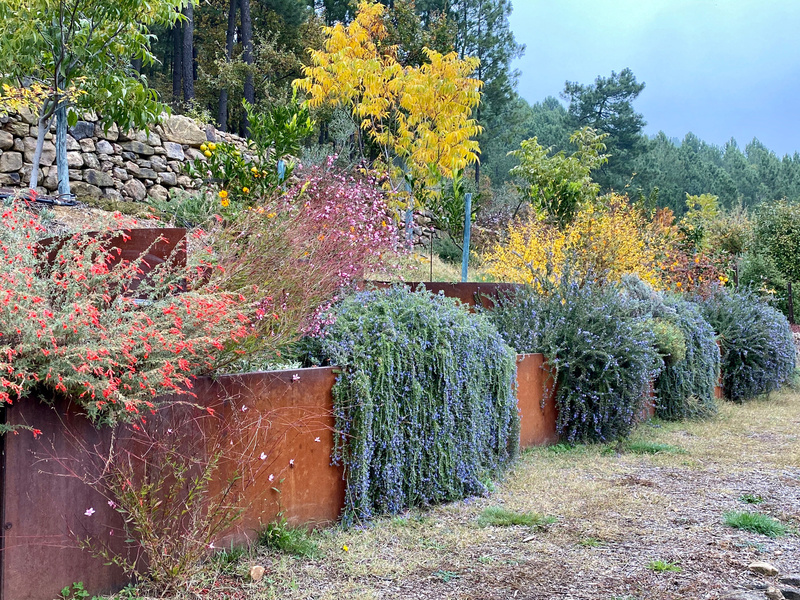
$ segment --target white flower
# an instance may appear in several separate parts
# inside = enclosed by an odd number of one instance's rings
[[[263,452],[262,452],[260,456],[260,460],[264,461],[267,457],[267,454]]]
[[[84,512],[85,516],[91,516],[96,512],[94,508],[91,507]]]
[[[320,437],[316,437],[314,441],[317,443],[320,443],[321,441]]]
[[[249,408],[245,405],[244,404],[241,408],[242,413],[243,412],[246,412],[248,409]]]
[[[272,474],[271,473],[268,479],[271,483],[274,479],[274,475]]]
[[[290,459],[289,464],[292,468],[294,465],[294,459]]]

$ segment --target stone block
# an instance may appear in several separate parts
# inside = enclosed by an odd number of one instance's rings
[[[157,129],[163,139],[180,144],[186,144],[190,146],[198,147],[207,141],[205,132],[191,119],[182,115],[170,115],[164,119]]]
[[[144,200],[147,194],[147,190],[144,184],[136,179],[131,179],[125,183],[123,187],[123,195],[133,199],[133,200],[138,201]]]
[[[10,121],[5,125],[5,129],[10,132],[14,136],[20,138],[30,135],[30,130],[29,125],[21,121]]]
[[[76,151],[67,151],[67,161],[69,168],[79,168],[84,166],[84,161],[82,156],[80,152]]]
[[[177,186],[177,177],[174,173],[170,172],[158,172],[158,178],[157,183],[169,186]]]
[[[9,172],[19,171],[23,165],[23,157],[22,153],[13,151],[5,151],[0,157],[0,172],[8,173]]]
[[[123,150],[140,155],[148,156],[152,156],[154,154],[154,150],[152,146],[146,144],[135,140],[130,140],[132,141],[125,142],[121,144]]]
[[[148,196],[158,200],[165,201],[169,199],[169,193],[167,189],[160,185],[156,184],[151,187],[148,191]]]
[[[7,150],[13,148],[14,140],[13,135],[9,132],[4,130],[0,130],[0,150]]]
[[[97,186],[81,181],[71,182],[71,191],[79,200],[83,197],[100,198],[102,195],[102,190]]]
[[[108,187],[113,186],[113,179],[108,173],[94,169],[85,169],[83,173],[85,182],[100,187]]]
[[[94,140],[90,138],[85,138],[78,141],[82,152],[86,153],[91,152],[95,152],[96,148]]]
[[[84,166],[93,169],[100,169],[100,163],[99,159],[96,154],[90,153],[84,153],[80,156],[82,156],[84,162]]]
[[[69,134],[79,141],[86,138],[91,138],[94,134],[95,127],[93,123],[86,121],[79,120],[74,126],[68,129]]]
[[[114,155],[114,148],[112,144],[107,140],[101,139],[96,144],[96,150],[99,154],[108,155]]]

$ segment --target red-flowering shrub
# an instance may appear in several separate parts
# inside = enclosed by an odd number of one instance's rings
[[[111,423],[134,418],[141,410],[152,408],[153,397],[191,387],[190,376],[209,371],[222,360],[228,360],[236,345],[251,333],[243,296],[192,287],[196,275],[170,260],[156,267],[141,284],[133,283],[142,276],[141,261],[118,261],[108,237],[77,235],[63,241],[48,261],[47,251],[36,243],[45,233],[38,217],[19,202],[2,208],[0,220],[0,403],[11,403],[35,392],[44,399],[56,392],[71,397],[96,421]]]

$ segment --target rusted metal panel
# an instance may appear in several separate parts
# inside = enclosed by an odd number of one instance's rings
[[[72,407],[61,405],[56,408],[28,399],[7,409],[7,423],[35,426],[43,432],[37,440],[27,432],[5,436],[5,460],[3,473],[2,600],[50,600],[74,581],[82,581],[93,594],[119,589],[128,582],[122,572],[78,547],[77,538],[89,537],[109,543],[115,552],[125,552],[121,518],[104,496],[82,481],[82,477],[99,474],[113,436],[116,449],[132,448],[134,437],[126,438],[123,428],[97,430]],[[204,377],[195,381],[196,398],[183,399],[213,409],[220,418],[202,420],[196,434],[218,441],[225,435],[233,451],[224,455],[213,490],[218,490],[235,477],[241,503],[247,509],[233,530],[221,536],[218,545],[249,540],[261,527],[282,513],[291,523],[317,525],[336,521],[344,502],[343,470],[329,463],[333,442],[332,388],[336,378],[332,367],[220,377],[216,382]],[[166,434],[184,420],[185,409],[178,408],[162,411],[149,419],[148,428]],[[232,423],[245,423],[243,430],[230,429]]]
[[[415,291],[420,285],[435,294],[441,293],[447,297],[456,298],[468,305],[473,307],[477,305],[487,308],[492,308],[497,297],[501,294],[512,292],[518,288],[518,284],[508,283],[475,282],[457,283],[434,282],[405,282],[401,284]],[[381,289],[397,285],[401,282],[388,282],[368,281],[363,284],[367,288],[371,287]]]
[[[646,390],[642,398],[642,405],[636,417],[636,422],[644,422],[656,416],[656,403],[657,402],[654,385],[654,381],[650,381]]]
[[[558,439],[556,428],[558,414],[555,402],[555,383],[552,371],[546,362],[542,354],[525,354],[517,356],[517,385],[518,409],[520,413],[520,449],[557,443]]]

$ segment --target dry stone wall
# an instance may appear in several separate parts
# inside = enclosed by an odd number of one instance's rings
[[[161,123],[145,131],[122,132],[114,125],[105,132],[93,115],[87,115],[70,128],[67,138],[67,155],[72,193],[79,198],[91,197],[117,200],[142,201],[148,196],[164,200],[170,197],[174,190],[194,190],[201,182],[187,176],[186,163],[197,158],[205,159],[199,148],[206,141],[228,141],[244,145],[242,138],[215,130],[212,126],[202,129],[191,119],[180,115],[164,116]],[[38,128],[36,117],[29,113],[0,116],[0,187],[23,188],[30,184]],[[55,124],[46,135],[40,165],[38,194],[53,194],[57,189],[57,174],[55,140]]]

